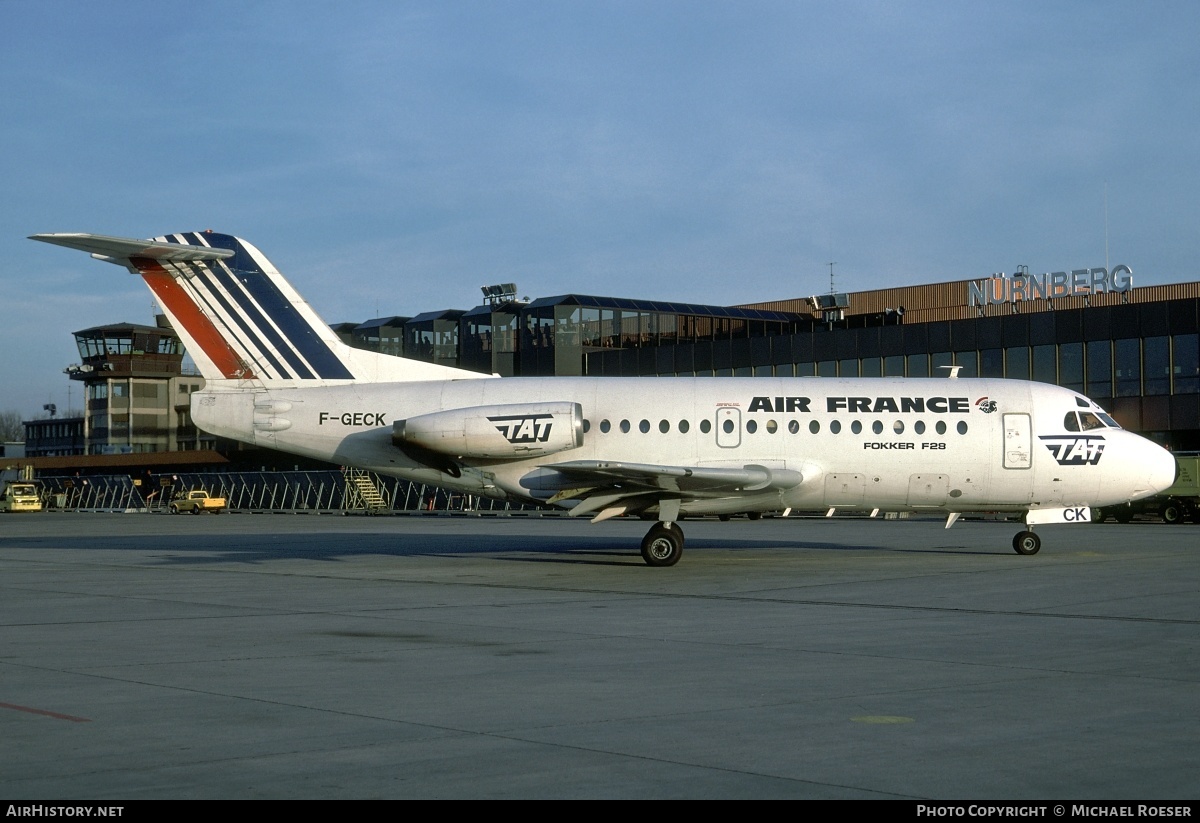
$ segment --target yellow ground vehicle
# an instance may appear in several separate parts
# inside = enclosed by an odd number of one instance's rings
[[[0,512],[41,512],[43,508],[37,484],[30,482],[10,482],[5,485],[3,494],[0,498]]]
[[[217,514],[224,510],[226,506],[226,498],[210,497],[206,491],[200,490],[193,490],[188,492],[182,493],[172,500],[168,507],[171,514],[185,513],[198,514],[205,511]]]

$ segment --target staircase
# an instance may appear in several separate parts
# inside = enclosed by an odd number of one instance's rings
[[[354,511],[361,510],[370,515],[389,510],[389,505],[371,473],[364,470],[346,467],[343,471],[346,481],[345,493],[343,507],[343,511]]]

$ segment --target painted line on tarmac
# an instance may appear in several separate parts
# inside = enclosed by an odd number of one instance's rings
[[[74,722],[91,722],[90,719],[73,716],[42,709],[0,702],[0,708],[8,709]]]

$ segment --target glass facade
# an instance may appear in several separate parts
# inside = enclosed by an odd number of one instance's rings
[[[445,310],[420,314],[405,323],[404,351],[409,358],[454,367],[459,365],[459,320],[466,313],[459,310]]]
[[[405,327],[410,318],[404,317],[374,318],[352,328],[350,346],[393,356],[405,356]]]

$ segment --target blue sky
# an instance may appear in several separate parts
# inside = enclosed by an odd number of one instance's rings
[[[828,291],[831,259],[840,291],[979,277],[1025,264],[1035,272],[1105,265],[1105,192],[1109,262],[1131,265],[1138,285],[1196,280],[1200,245],[1200,6],[1194,3],[1018,2],[360,2],[333,3],[81,2],[0,0],[0,408],[32,416],[48,401],[67,406],[65,366],[78,360],[70,332],[105,322],[151,322],[151,295],[137,278],[81,254],[25,240],[36,232],[83,231],[137,237],[209,228],[243,236],[264,251],[329,323],[477,304],[481,285],[512,280],[531,298],[571,292],[727,304],[795,297]]]

